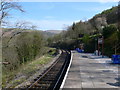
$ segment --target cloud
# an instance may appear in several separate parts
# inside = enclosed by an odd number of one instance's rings
[[[12,22],[10,19],[9,23],[10,22],[8,25],[8,27],[13,27],[16,22],[23,22],[21,21],[26,22],[28,22],[32,24],[33,25],[37,26],[38,31],[39,30],[44,30],[42,31],[47,30],[60,30],[64,29],[68,26],[72,25],[73,23],[72,19],[71,21],[63,20],[40,20],[26,19],[18,19],[14,20],[13,18]]]
[[[72,25],[73,21],[61,20],[26,20],[31,22],[35,25],[38,26],[39,31],[40,30],[60,30],[64,28],[64,26],[67,26]]]
[[[99,12],[104,10],[107,9],[111,8],[112,7],[101,6],[99,7],[89,7],[89,9],[87,8],[76,8],[76,10],[81,11],[86,11],[84,12],[88,11],[86,12],[96,11],[94,12],[98,11]]]
[[[30,22],[34,25],[36,25],[38,30],[59,30],[63,29],[68,26],[72,25],[74,21],[77,21],[75,20],[56,20],[58,19],[54,16],[44,16],[43,19],[34,19],[27,17],[29,18],[23,17],[25,18],[22,18],[18,16],[16,17],[7,19],[7,21],[10,21],[11,22],[9,26],[13,26],[14,23],[18,21],[25,21]]]

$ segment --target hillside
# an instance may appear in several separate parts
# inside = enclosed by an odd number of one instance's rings
[[[3,69],[2,76],[2,87],[6,87],[6,86],[10,87],[14,87],[14,86],[19,84],[26,80],[30,76],[39,70],[41,66],[46,64],[50,62],[55,55],[57,54],[57,50],[53,48],[48,47],[47,42],[47,38],[48,38],[54,35],[54,34],[51,33],[38,30],[26,30],[14,28],[2,28],[2,48],[0,48],[0,51],[2,51],[2,57],[1,55],[2,61],[2,71]],[[25,76],[23,81],[23,78],[21,78],[18,82],[16,78],[18,77],[19,78],[23,76],[21,75]],[[31,68],[31,62],[33,62]],[[39,67],[36,65],[37,63],[39,66]],[[12,81],[13,79],[14,83],[10,81]],[[20,74],[19,76],[19,72],[21,72]],[[0,62],[1,64],[1,60]],[[26,67],[26,71],[25,69]],[[50,51],[52,52],[49,52]]]
[[[117,26],[118,20],[118,6],[114,6],[116,7],[113,7],[110,9],[105,10],[102,12],[96,15],[92,18],[89,20],[88,19],[89,24],[90,22],[91,24],[95,29],[99,30],[103,27],[101,26],[105,26],[111,24],[116,24]]]
[[[44,36],[46,39],[55,35],[54,33],[43,31],[40,32],[44,35]]]
[[[64,30],[46,30],[45,32],[53,33],[54,34],[58,34],[62,32]]]
[[[65,49],[74,49],[79,47],[80,49],[80,44],[84,44],[85,53],[86,52],[92,53],[97,49],[98,49],[97,45],[97,41],[102,35],[104,38],[104,54],[111,56],[113,54],[119,54],[120,52],[120,32],[119,28],[120,26],[119,22],[120,22],[118,17],[120,14],[119,9],[118,11],[118,6],[116,6],[109,9],[105,10],[102,12],[96,15],[87,21],[84,22],[82,21],[75,23],[74,21],[73,25],[69,26],[67,29],[67,31],[65,31],[56,36],[50,39],[52,40],[49,40],[54,42],[50,44],[51,46],[58,47],[58,46]],[[101,45],[99,49],[102,50]]]
[[[19,34],[23,32],[34,32],[34,30],[25,30],[12,28],[6,28],[8,29],[3,28],[2,31],[2,36],[8,36],[15,35]],[[53,32],[49,31],[35,30],[36,31],[41,32],[44,37],[47,38],[48,38],[55,35],[56,34],[53,30]]]
[[[101,31],[103,27],[104,27],[110,24],[113,24],[117,26],[118,24],[117,25],[118,21],[118,6],[114,6],[116,7],[113,7],[109,9],[105,10],[98,14],[93,17],[87,21],[83,22],[81,21],[77,23],[75,23],[74,27],[76,28],[83,33],[92,34],[100,32],[100,33],[103,31]],[[80,29],[81,27],[81,31]]]

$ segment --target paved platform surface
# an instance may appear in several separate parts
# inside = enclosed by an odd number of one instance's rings
[[[79,52],[73,51],[72,50],[73,55],[72,62],[69,70],[67,76],[63,85],[63,88],[80,88],[78,89],[83,88],[83,89],[86,88],[119,88],[120,84],[120,79],[119,75],[120,75],[118,72],[119,65],[111,64],[111,59],[106,57],[107,58],[102,58],[99,56],[95,56],[91,54],[77,53]]]

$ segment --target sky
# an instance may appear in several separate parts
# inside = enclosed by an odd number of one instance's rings
[[[73,24],[73,22],[77,22],[81,20],[85,21],[91,18],[95,15],[103,11],[104,10],[109,9],[113,6],[117,6],[118,3],[116,2],[19,2],[19,3],[26,12],[24,13],[20,13],[20,12],[15,10],[11,11],[11,17],[14,17],[9,20],[12,20],[13,22],[22,21],[26,21],[31,22],[39,28],[36,29],[43,30],[62,30],[67,28],[67,26],[69,26]]]

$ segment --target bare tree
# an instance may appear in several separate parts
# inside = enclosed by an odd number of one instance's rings
[[[38,27],[34,25],[30,22],[26,21],[18,21],[14,24],[13,28],[22,29],[23,30],[30,29],[34,30]]]
[[[14,2],[10,0],[1,0],[0,5],[0,26],[2,22],[3,24],[4,22],[4,20],[2,20],[9,16],[9,12],[13,9],[18,10],[22,12],[24,12],[24,11],[21,6],[22,5],[20,5],[16,2]]]
[[[14,24],[15,25],[11,27],[13,28],[17,28],[15,29],[19,31],[14,32],[10,37],[10,38],[7,43],[6,46],[3,47],[8,47],[9,46],[9,42],[13,39],[12,38],[21,33],[25,31],[26,30],[34,30],[38,27],[34,25],[30,22],[24,21],[18,21]],[[3,32],[2,37],[4,34]]]

